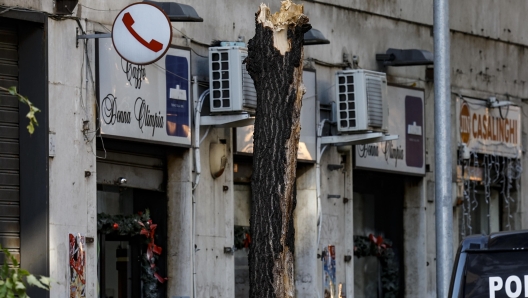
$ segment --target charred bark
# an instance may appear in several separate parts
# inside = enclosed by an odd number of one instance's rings
[[[302,81],[303,53],[303,34],[311,28],[306,17],[302,12],[302,6],[294,4],[287,0],[282,2],[281,11],[271,16],[268,9],[263,3],[256,15],[256,34],[248,43],[247,69],[254,82],[257,94],[257,105],[254,135],[252,190],[253,199],[250,222],[250,233],[252,238],[249,255],[249,265],[250,297],[293,297],[295,292],[294,277],[294,238],[293,213],[295,206],[295,189],[297,150],[300,134],[300,114],[302,97],[305,91]]]

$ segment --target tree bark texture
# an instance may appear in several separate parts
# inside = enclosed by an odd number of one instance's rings
[[[302,100],[305,90],[302,80],[304,33],[311,28],[301,6],[282,0],[281,11],[271,15],[267,6],[262,3],[256,15],[256,34],[249,42],[246,67],[254,82],[257,94],[257,105],[254,129],[253,171],[252,180],[252,203],[250,223],[251,241],[249,255],[249,267],[250,297],[295,297],[294,270],[294,234],[293,215],[296,191],[295,187],[297,154],[300,132],[300,115]]]

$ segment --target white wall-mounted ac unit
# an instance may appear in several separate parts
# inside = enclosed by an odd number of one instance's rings
[[[209,68],[210,102],[210,111],[214,113],[228,113],[245,111],[254,114],[256,108],[257,98],[253,81],[246,69],[246,65],[242,63],[247,56],[247,48],[236,46],[226,46],[224,47],[213,47],[209,48]]]
[[[387,82],[385,73],[357,69],[340,71],[336,73],[336,82],[335,86],[336,94],[335,102],[336,102],[337,122],[338,132],[350,132],[371,131],[386,132],[388,111],[387,104]]]

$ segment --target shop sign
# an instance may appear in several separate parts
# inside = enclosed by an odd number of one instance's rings
[[[101,134],[114,137],[177,145],[190,145],[191,140],[190,125],[190,51],[171,47],[163,58],[150,65],[138,65],[130,63],[119,56],[113,46],[112,41],[100,39],[98,49],[99,119]]]
[[[303,71],[303,80],[306,90],[302,100],[302,106],[300,119],[301,123],[300,142],[299,140],[297,158],[301,161],[315,161],[316,149],[316,125],[315,121],[316,117],[316,73],[312,71]],[[253,154],[253,136],[254,128],[253,124],[248,126],[236,128],[236,135],[235,152],[245,154]]]
[[[457,98],[456,112],[458,144],[465,143],[471,152],[496,155],[513,158],[519,158],[521,155],[521,109],[517,106],[503,106],[499,108],[488,108],[487,102],[483,100],[464,98]]]
[[[400,135],[397,140],[355,146],[355,168],[362,169],[377,170],[391,172],[416,175],[425,175],[425,134],[424,111],[424,92],[421,90],[392,86],[388,86],[387,92],[388,96],[387,100],[389,113],[388,118],[388,130],[391,135]]]
[[[165,13],[158,7],[150,3],[138,2],[125,7],[117,16],[114,21],[112,29],[112,40],[117,53],[124,59],[134,64],[143,65],[152,63],[163,57],[169,48],[172,38],[172,27],[170,21]]]

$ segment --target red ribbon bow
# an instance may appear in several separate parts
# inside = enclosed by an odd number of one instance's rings
[[[382,250],[380,249],[385,249],[390,246],[385,243],[383,243],[383,239],[381,235],[376,237],[372,234],[369,234],[369,238],[371,242],[375,244],[378,248],[378,251]]]
[[[249,234],[250,233],[245,233],[244,242],[244,248],[249,248],[251,242],[251,238]]]
[[[152,219],[147,221],[149,229],[146,228],[144,224],[140,220],[138,222],[142,227],[140,234],[145,236],[150,240],[147,247],[146,257],[150,264],[153,270],[156,266],[153,260],[153,253],[160,255],[162,251],[162,248],[158,246],[154,243],[154,239],[155,231],[157,224],[152,224]],[[154,270],[154,275],[160,283],[164,283],[167,279],[162,277],[156,272]]]

